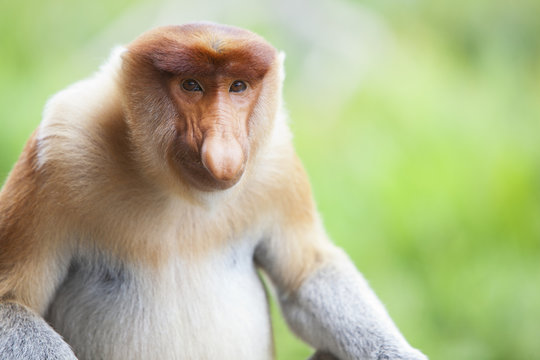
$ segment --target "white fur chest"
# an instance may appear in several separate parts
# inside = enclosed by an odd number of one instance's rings
[[[271,329],[266,296],[252,260],[254,242],[246,240],[214,251],[203,258],[191,259],[177,256],[156,270],[140,268],[134,269],[126,265],[113,267],[87,260],[82,260],[70,269],[70,275],[58,292],[49,310],[48,320],[73,348],[80,359],[227,359],[272,359]]]

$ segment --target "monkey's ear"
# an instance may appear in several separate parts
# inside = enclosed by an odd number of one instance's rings
[[[285,79],[285,70],[284,63],[286,56],[286,55],[284,51],[280,51],[278,55],[279,76],[280,83],[281,81],[282,83]]]

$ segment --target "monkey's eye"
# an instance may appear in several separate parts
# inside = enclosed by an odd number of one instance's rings
[[[230,87],[229,91],[232,92],[239,93],[245,91],[247,88],[247,86],[245,82],[239,80],[235,80]]]
[[[197,81],[192,79],[187,79],[182,82],[182,88],[187,91],[193,92],[198,91],[202,91],[202,89]]]

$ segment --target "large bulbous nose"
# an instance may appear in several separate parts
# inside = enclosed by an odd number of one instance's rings
[[[227,136],[213,135],[204,139],[203,145],[201,151],[201,157],[202,163],[215,180],[226,183],[236,183],[240,178],[244,170],[245,156],[244,152],[239,142],[233,136]]]

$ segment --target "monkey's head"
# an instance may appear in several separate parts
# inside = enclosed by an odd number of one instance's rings
[[[209,191],[229,188],[238,182],[249,163],[249,159],[271,131],[280,98],[279,62],[276,50],[260,37],[246,30],[209,23],[195,23],[181,26],[157,28],[142,35],[129,45],[124,53],[120,79],[124,97],[124,109],[132,142],[144,165],[153,175],[162,176],[167,173],[177,179],[200,190]]]

